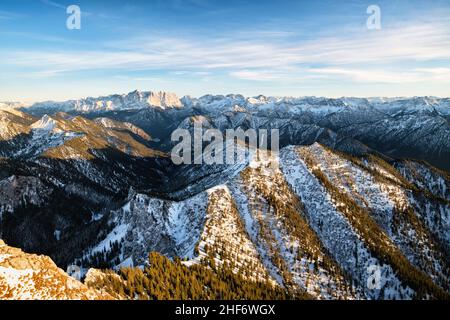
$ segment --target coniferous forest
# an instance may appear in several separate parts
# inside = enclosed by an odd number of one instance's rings
[[[231,265],[225,264],[219,267],[214,263],[214,259],[210,255],[200,263],[188,267],[179,259],[172,260],[156,252],[152,252],[149,256],[149,264],[144,269],[138,268],[123,268],[117,273],[111,270],[103,270],[103,276],[97,277],[89,282],[89,286],[109,293],[114,296],[122,299],[163,300],[264,300],[275,299],[279,300],[292,299],[308,299],[310,298],[305,292],[290,292],[278,286],[274,286],[267,280],[258,282],[246,280],[239,274],[233,273]]]

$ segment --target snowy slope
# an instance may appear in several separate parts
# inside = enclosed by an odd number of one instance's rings
[[[61,111],[67,112],[70,111],[76,111],[84,113],[91,112],[113,111],[138,109],[155,107],[161,109],[179,108],[183,106],[179,98],[174,93],[160,92],[146,92],[134,91],[127,94],[119,95],[118,94],[96,98],[91,97],[83,99],[63,102],[53,102],[53,101],[38,103],[33,105],[26,109],[30,111],[42,113],[42,112]]]
[[[0,239],[0,300],[109,300],[114,299],[109,295],[89,288],[80,282],[72,278],[56,266],[51,259],[45,256],[40,256],[28,254],[23,252],[19,249],[8,246]]]
[[[444,257],[446,253],[430,235],[426,221],[422,220],[422,212],[411,203],[411,191],[400,176],[395,176],[395,169],[369,158],[358,161],[330,150],[318,144],[307,147],[289,147],[282,149],[278,163],[276,156],[261,151],[239,175],[230,177],[227,182],[205,190],[194,197],[179,201],[164,200],[141,194],[132,194],[126,205],[108,218],[109,232],[98,239],[97,245],[87,250],[77,262],[87,267],[133,265],[146,265],[148,251],[158,251],[172,258],[177,257],[189,260],[183,263],[189,266],[212,256],[218,265],[226,264],[252,281],[266,279],[292,290],[302,290],[319,299],[362,299],[410,299],[416,297],[415,283],[409,285],[408,274],[416,271],[433,283],[448,289],[448,265]],[[317,178],[315,168],[319,168],[336,187],[370,213],[370,220],[381,234],[376,238],[368,237],[348,212],[352,210],[348,204],[337,202],[334,193]],[[382,250],[395,250],[397,257],[405,256],[406,269],[400,272],[401,264],[380,257],[380,252],[374,249],[371,241],[386,241]],[[381,273],[380,286],[374,289],[368,285],[374,268]],[[411,214],[399,219],[394,216],[411,207]],[[438,290],[433,284],[430,290]]]
[[[426,97],[404,98],[348,98],[332,99],[313,97],[245,97],[241,95],[186,97],[180,99],[168,93],[134,92],[127,94],[58,103],[41,103],[27,109],[36,117],[15,109],[0,110],[0,234],[35,252],[46,251],[62,268],[74,261],[87,271],[90,267],[115,268],[146,265],[150,251],[158,251],[171,258],[180,257],[187,266],[212,258],[220,266],[227,265],[250,281],[266,279],[291,291],[301,290],[318,299],[401,299],[443,297],[450,289],[450,180],[446,168],[450,154],[449,99]],[[275,155],[261,153],[259,158],[249,153],[244,161],[231,165],[174,165],[166,154],[174,145],[169,134],[177,128],[192,131],[194,126],[201,123],[204,129],[216,128],[223,132],[232,128],[279,129],[281,149],[279,163]],[[368,283],[373,269],[381,272],[380,288],[373,289]],[[418,159],[426,160],[442,168],[437,169]]]
[[[358,282],[359,286],[369,298],[403,299],[413,297],[413,291],[402,283],[396,276],[391,266],[384,264],[374,257],[353,228],[351,224],[339,210],[324,187],[319,182],[309,170],[296,151],[295,147],[290,147],[283,150],[280,155],[281,167],[286,176],[287,180],[304,204],[310,225],[316,232],[332,256],[336,259],[343,269],[350,273],[353,279]],[[369,275],[367,269],[372,265],[380,268],[382,279],[383,296],[380,297],[381,290],[370,290],[366,285]]]

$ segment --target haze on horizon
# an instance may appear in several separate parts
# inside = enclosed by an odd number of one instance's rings
[[[180,96],[187,95],[221,94],[238,93],[244,95],[354,97],[450,96],[450,3],[444,0],[342,1],[297,1],[291,0],[250,2],[209,0],[99,1],[77,0],[70,1],[54,0],[3,0],[0,5],[0,101],[25,101],[64,100],[129,92],[135,90],[158,90],[174,92]],[[74,3],[82,9],[80,30],[66,29],[66,8]],[[381,30],[369,30],[366,25],[368,5],[377,4],[381,10]]]

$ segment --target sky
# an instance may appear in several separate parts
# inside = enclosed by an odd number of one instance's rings
[[[179,95],[230,94],[284,96],[368,97],[379,96],[450,96],[450,0],[343,0],[339,1],[265,0],[146,0],[0,0],[0,101],[35,102],[49,100],[62,100],[129,92],[134,90],[169,91]],[[69,5],[77,5],[81,10],[81,29],[68,30],[66,23],[70,15],[66,11]],[[380,7],[380,29],[367,28],[367,21],[371,14],[366,11],[371,4]]]

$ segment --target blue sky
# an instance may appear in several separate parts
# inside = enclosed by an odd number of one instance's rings
[[[135,89],[173,91],[180,95],[191,95],[239,93],[250,96],[261,94],[297,96],[311,95],[332,97],[349,96],[450,96],[450,1],[444,0],[337,1],[197,0],[108,0],[0,0],[0,101],[25,101],[60,100],[128,92]],[[67,30],[66,25],[66,7],[74,4],[82,8],[81,30]],[[372,4],[378,5],[381,10],[381,30],[367,30],[367,7]]]

